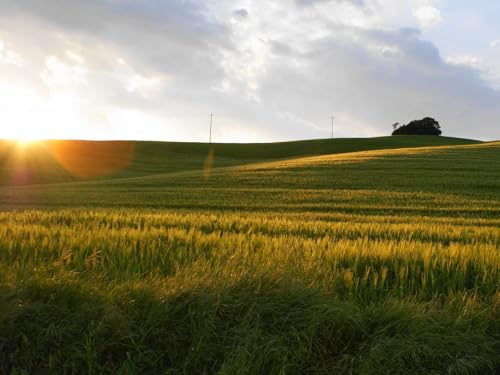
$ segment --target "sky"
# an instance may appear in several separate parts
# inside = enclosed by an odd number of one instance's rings
[[[214,113],[212,138],[214,142],[267,142],[331,137],[331,116],[333,116],[333,137],[367,137],[389,135],[395,122],[402,124],[428,116],[439,120],[444,135],[489,140],[500,139],[500,4],[495,0],[124,0],[0,0],[0,138],[36,139],[41,138],[163,140],[206,142],[209,136],[210,113]]]

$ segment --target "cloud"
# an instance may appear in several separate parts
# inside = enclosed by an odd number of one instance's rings
[[[496,47],[500,46],[500,38],[495,40],[494,40],[490,43],[490,47],[492,48],[496,48]]]
[[[84,117],[94,131],[89,133],[115,138],[141,137],[140,124],[114,135],[109,120],[114,109],[120,108],[130,111],[141,111],[157,117],[164,126],[158,129],[158,137],[165,139],[196,138],[196,128],[188,133],[176,128],[189,121],[189,111],[193,112],[193,101],[202,112],[205,101],[196,97],[207,96],[213,85],[218,84],[224,77],[224,70],[220,65],[222,53],[232,48],[230,35],[225,25],[207,17],[204,5],[186,1],[157,2],[153,1],[103,1],[91,0],[62,3],[54,0],[40,1],[28,0],[24,2],[0,2],[0,17],[4,30],[8,30],[4,37],[7,52],[13,44],[21,57],[28,62],[24,68],[15,70],[0,67],[0,81],[33,90],[41,101],[53,101],[62,96],[76,98],[75,116]],[[74,60],[77,55],[81,57],[81,63]],[[75,127],[75,134],[82,130]],[[74,82],[77,76],[79,85]]]
[[[272,52],[277,55],[288,56],[292,55],[293,53],[293,48],[289,45],[280,41],[272,40],[268,43],[270,43]]]
[[[76,0],[71,2],[44,0],[0,1],[0,81],[36,94],[37,102],[49,102],[54,108],[63,103],[65,111],[61,117],[68,133],[86,128],[91,136],[108,138],[156,138],[165,140],[207,140],[208,113],[215,112],[214,141],[269,141],[330,136],[330,115],[335,114],[335,137],[384,135],[391,132],[391,124],[417,118],[435,116],[443,124],[445,135],[500,139],[500,92],[492,88],[474,62],[458,53],[455,57],[443,58],[433,42],[425,40],[419,28],[389,26],[379,20],[387,4],[378,1],[292,0],[287,5],[280,1],[270,2],[265,9],[255,2],[235,1],[202,2],[174,0],[165,3],[152,0]],[[14,51],[24,63],[21,65],[5,65],[6,51]],[[323,2],[329,11],[311,5]],[[62,117],[80,119],[69,124]],[[289,5],[310,6],[307,11]],[[410,18],[412,7],[406,7]]]
[[[431,28],[439,24],[443,21],[440,10],[434,6],[428,5],[423,5],[414,9],[413,13],[417,20],[419,24],[422,28],[427,29]]]
[[[452,56],[448,57],[444,60],[448,63],[452,65],[460,65],[477,69],[481,67],[481,62],[482,64],[481,58],[467,54],[462,54],[464,55]]]
[[[335,2],[339,3],[341,2],[345,3],[349,3],[353,5],[360,6],[364,5],[365,1],[363,0],[295,0],[295,2],[298,6],[303,7],[311,6],[320,3]]]
[[[173,73],[194,67],[190,73],[203,72],[208,61],[216,56],[209,56],[211,46],[230,48],[228,35],[224,25],[211,21],[203,14],[204,10],[203,6],[189,1],[174,0],[166,2],[157,2],[149,0],[142,2],[128,0],[117,2],[109,0],[100,1],[92,0],[67,2],[62,5],[58,0],[47,0],[42,2],[35,0],[27,0],[22,2],[0,3],[0,9],[4,17],[26,17],[38,23],[31,29],[45,27],[44,34],[62,33],[62,39],[77,41],[94,40],[94,48],[104,47],[109,48],[109,52],[121,53],[130,60],[140,60],[145,62],[144,67],[165,71],[169,70]],[[197,54],[192,54],[193,49],[201,51]],[[177,55],[175,59],[171,58],[173,54]],[[92,54],[96,51],[85,51]],[[219,51],[218,47],[211,51]],[[203,74],[197,74],[198,78]]]
[[[237,9],[233,11],[233,15],[238,18],[240,19],[244,19],[248,17],[249,15],[249,13],[247,9],[241,8],[242,9]]]
[[[451,65],[442,59],[436,47],[431,43],[421,40],[417,31],[403,29],[395,31],[377,30],[350,30],[357,43],[352,43],[346,48],[346,41],[328,37],[311,44],[309,49],[301,58],[302,69],[298,71],[291,63],[284,67],[282,61],[268,68],[268,73],[261,87],[262,102],[269,103],[282,112],[292,112],[317,124],[326,124],[327,115],[332,112],[340,112],[341,116],[364,126],[365,134],[387,134],[390,123],[408,121],[426,116],[436,116],[442,123],[446,134],[474,137],[486,137],[495,133],[495,138],[500,135],[493,127],[500,112],[496,104],[500,99],[500,93],[490,88],[481,78],[479,72],[469,67]],[[398,52],[388,55],[375,53],[371,46],[390,46]],[[339,135],[347,134],[355,129],[340,119],[337,130]],[[469,125],[479,122],[484,126],[471,129]],[[283,96],[276,93],[285,93],[289,87],[294,87]],[[304,71],[317,73],[303,74]]]

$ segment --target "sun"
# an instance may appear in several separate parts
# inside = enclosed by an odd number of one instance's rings
[[[68,128],[68,122],[74,122],[72,114],[68,112],[69,105],[65,102],[61,101],[56,101],[51,97],[43,97],[32,90],[0,84],[0,120],[2,124],[0,128],[0,138],[9,139],[24,147],[31,145],[45,139],[50,139],[65,136],[61,130]]]
[[[9,139],[20,144],[28,144],[43,137],[43,132],[46,127],[46,117],[43,111],[42,101],[33,91],[3,84],[0,87],[0,95],[1,109],[0,114],[2,126],[0,130],[1,135],[0,138]]]
[[[32,146],[37,144],[41,142],[42,141],[40,138],[28,137],[20,137],[15,139],[14,140],[14,141],[19,147],[24,148]]]
[[[19,148],[24,149],[29,148],[41,143],[44,140],[42,136],[38,134],[36,134],[25,132],[25,134],[19,133],[15,133],[5,138],[13,143]]]

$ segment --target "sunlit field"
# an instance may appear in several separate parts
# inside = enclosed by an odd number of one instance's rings
[[[262,145],[219,145],[140,143],[97,147],[37,144],[21,149],[5,143],[0,150],[1,169],[0,210],[0,374],[62,373],[128,374],[498,374],[500,366],[500,142],[481,143],[450,138],[401,136],[368,140],[331,140]]]

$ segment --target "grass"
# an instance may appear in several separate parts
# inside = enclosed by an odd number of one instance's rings
[[[366,150],[369,140],[336,141],[338,154],[326,154],[333,141],[311,141],[270,146],[215,145],[214,166],[206,165],[208,145],[137,144],[133,161],[112,176],[74,181],[49,173],[38,178],[46,184],[4,185],[0,190],[0,201],[4,209],[0,214],[0,373],[241,374],[491,374],[499,372],[500,332],[500,173],[500,143],[478,143],[437,138],[397,137],[372,140],[377,150]],[[174,157],[165,162],[158,151],[168,149]],[[394,149],[399,141],[403,147],[426,147]]]
[[[317,140],[261,144],[217,144],[157,142],[132,142],[128,141],[106,142],[78,141],[51,141],[33,145],[27,148],[19,148],[14,142],[0,141],[0,185],[19,185],[79,181],[97,177],[106,178],[145,176],[154,174],[180,172],[203,169],[208,156],[212,151],[214,156],[209,166],[213,168],[295,157],[393,148],[469,144],[474,144],[478,141],[454,138],[425,136],[417,137],[402,136],[392,137]]]

